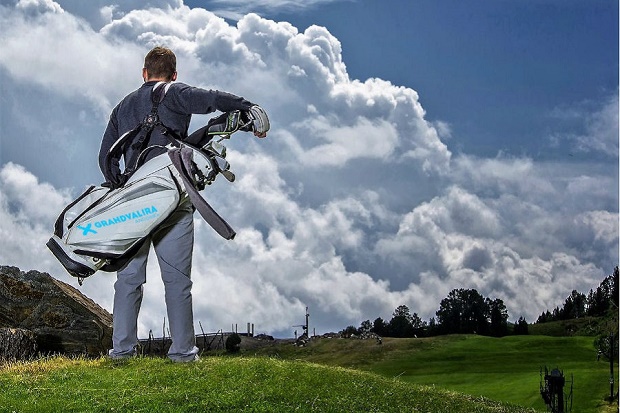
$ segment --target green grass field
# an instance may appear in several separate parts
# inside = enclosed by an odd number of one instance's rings
[[[485,399],[387,378],[371,373],[298,361],[279,360],[267,357],[237,357],[216,356],[206,357],[195,363],[175,364],[163,359],[151,358],[138,358],[119,363],[107,359],[87,360],[72,360],[61,357],[27,363],[20,363],[0,368],[0,411],[5,412],[225,412],[414,412],[441,413],[524,413],[530,410]]]
[[[210,353],[196,363],[176,364],[157,358],[138,358],[118,363],[105,358],[92,360],[58,357],[0,366],[0,412],[357,412],[496,413],[545,412],[546,408],[539,393],[540,367],[561,368],[569,379],[574,376],[573,413],[618,412],[617,404],[604,401],[609,391],[608,362],[597,361],[592,337],[513,336],[496,338],[468,335],[453,335],[418,339],[384,339],[380,345],[374,340],[338,339],[314,339],[305,348],[282,343],[248,349],[238,356]]]
[[[515,404],[545,411],[546,407],[539,393],[540,367],[560,368],[570,382],[571,373],[574,379],[573,394],[573,412],[586,413],[617,411],[617,405],[610,405],[604,400],[609,394],[609,363],[597,360],[592,337],[509,336],[502,338],[495,338],[471,335],[454,335],[415,339],[395,339],[385,338],[380,346],[373,340],[318,339],[312,342],[308,347],[280,346],[261,349],[258,353],[286,358],[298,359],[374,372],[386,377],[395,377],[404,382],[428,385]]]

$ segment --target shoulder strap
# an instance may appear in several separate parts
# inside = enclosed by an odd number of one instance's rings
[[[132,153],[130,159],[126,160],[126,167],[124,173],[128,177],[138,168],[138,159],[142,151],[148,144],[152,132],[155,127],[161,124],[157,113],[159,105],[163,99],[167,91],[166,84],[161,82],[156,84],[151,94],[151,99],[153,104],[150,113],[146,115],[142,122],[141,121],[139,132],[136,137],[131,143]]]
[[[151,94],[152,106],[151,110],[139,124],[131,130],[122,135],[112,146],[106,155],[103,165],[104,171],[104,175],[114,187],[121,187],[139,166],[140,154],[148,144],[152,132],[155,127],[162,124],[157,113],[159,105],[164,98],[171,84],[163,82],[158,82],[153,88]],[[125,170],[119,175],[113,171],[119,171],[119,161],[127,148],[131,144],[132,151],[132,155],[125,163]],[[167,136],[169,132],[165,127]]]

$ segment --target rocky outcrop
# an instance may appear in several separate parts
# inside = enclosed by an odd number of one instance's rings
[[[0,328],[0,361],[4,361],[23,360],[30,359],[36,356],[37,352],[36,335],[31,331],[22,329],[4,328]]]
[[[86,354],[93,356],[102,354],[111,347],[112,325],[112,315],[71,286],[54,278],[48,274],[35,271],[23,272],[15,267],[0,266],[0,328],[18,328],[32,331],[36,337],[36,343],[40,353]]]

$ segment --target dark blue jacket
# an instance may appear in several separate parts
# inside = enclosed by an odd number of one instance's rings
[[[218,110],[224,112],[235,110],[247,110],[254,104],[241,97],[224,92],[193,87],[183,83],[176,82],[171,84],[163,100],[158,107],[158,115],[161,122],[175,133],[182,138],[186,138],[192,114],[207,114]],[[106,155],[114,143],[125,133],[135,128],[152,109],[151,93],[157,82],[151,81],[143,84],[140,88],[126,96],[112,111],[106,130],[103,136],[99,154],[99,166],[103,172]],[[161,132],[161,128],[156,128],[151,135],[149,145],[166,145],[170,142]],[[145,161],[163,152],[163,150],[152,150],[147,154]],[[124,154],[125,161],[130,159],[132,149],[128,146]]]

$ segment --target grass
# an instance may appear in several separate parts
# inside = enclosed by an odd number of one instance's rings
[[[280,346],[258,350],[258,354],[276,356],[287,359],[296,359],[363,370],[376,373],[386,377],[396,377],[403,382],[430,385],[479,397],[485,397],[545,411],[546,407],[539,393],[540,367],[557,368],[563,370],[568,381],[574,376],[573,399],[573,412],[586,413],[617,411],[617,404],[610,405],[604,400],[609,394],[609,363],[597,360],[592,337],[509,336],[502,338],[496,338],[468,335],[454,335],[419,339],[394,339],[384,338],[382,346],[372,340],[323,339],[314,341],[307,348],[284,347]]]
[[[384,339],[380,346],[373,340],[317,339],[301,349],[288,343],[247,350],[240,356],[217,355],[204,357],[197,363],[177,364],[159,358],[138,358],[119,363],[104,358],[92,360],[57,357],[0,366],[0,412],[249,412],[412,412],[445,413],[547,411],[539,393],[540,367],[561,368],[568,379],[574,377],[573,413],[594,413],[618,411],[617,403],[609,404],[604,400],[609,391],[609,364],[603,361],[597,362],[592,337],[514,336],[495,338],[467,335],[454,335],[416,339]]]
[[[0,412],[241,412],[408,412],[449,413],[494,412],[518,413],[532,410],[492,401],[486,398],[470,396],[384,377],[372,373],[322,365],[300,361],[288,361],[265,357],[238,357],[217,356],[203,358],[196,363],[174,364],[164,359],[150,358],[138,358],[120,362],[103,359],[90,360],[59,357],[9,365],[0,368]]]

